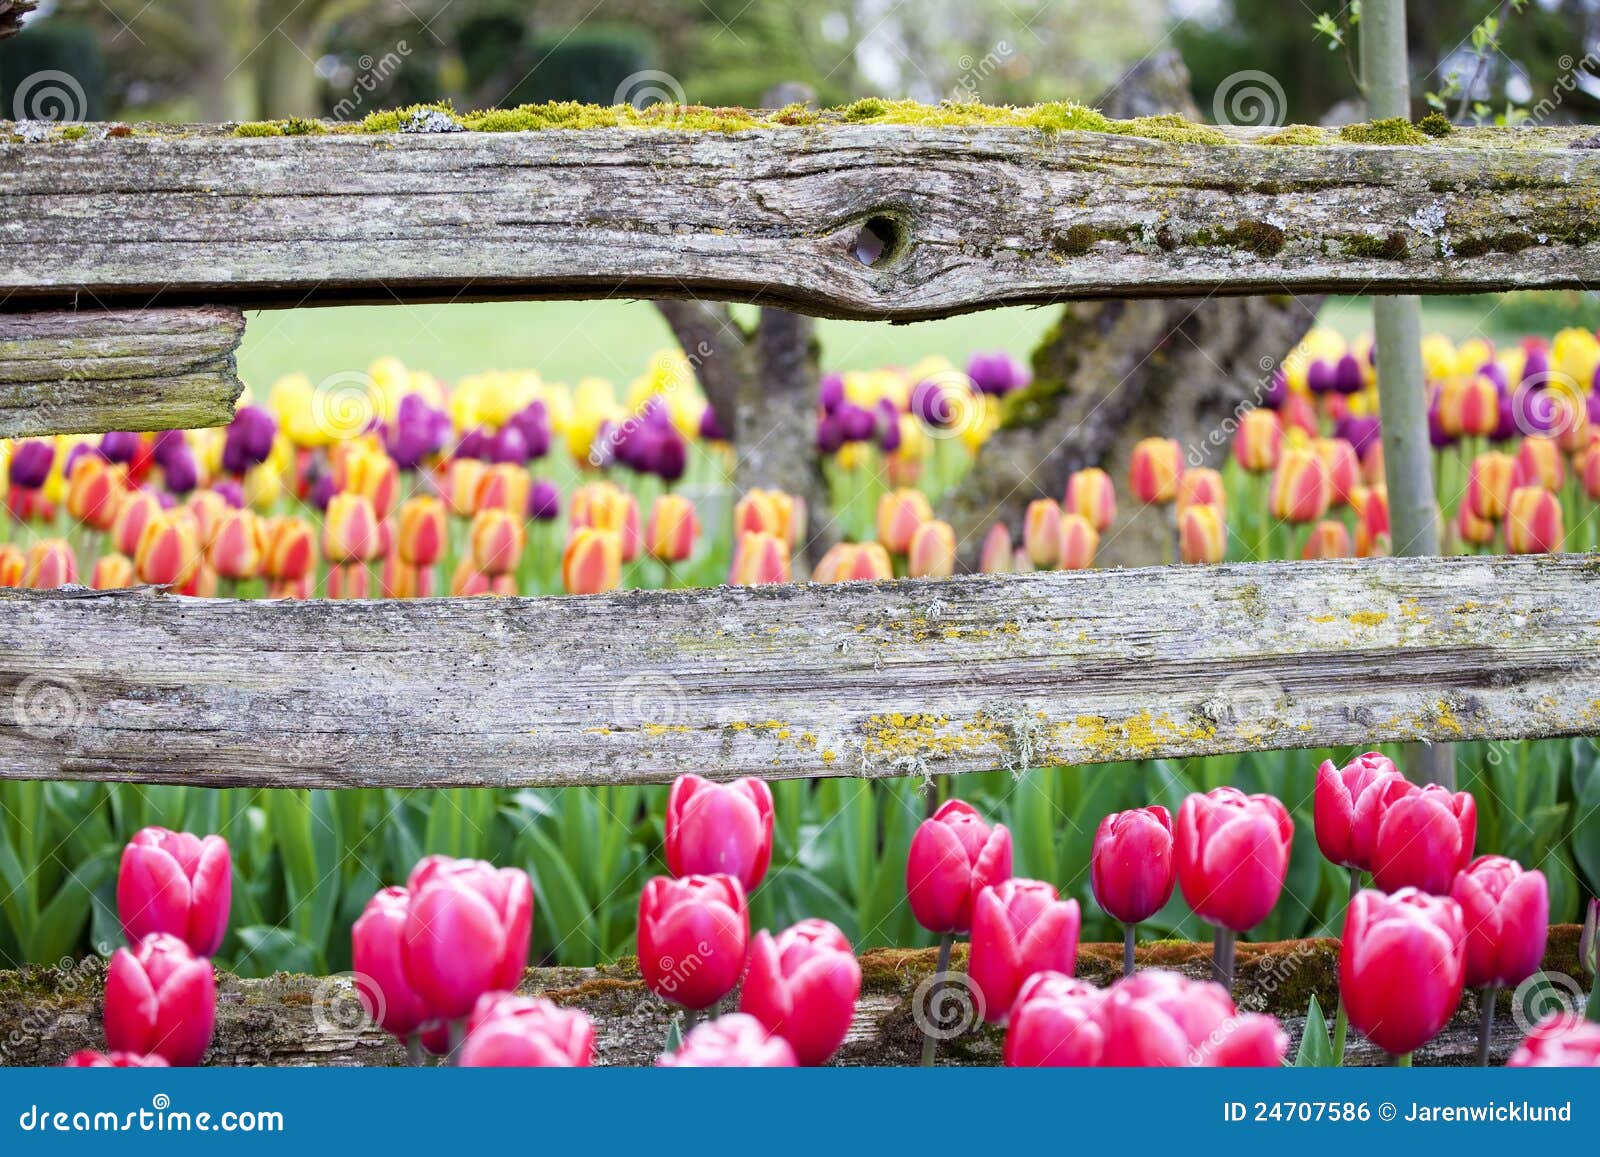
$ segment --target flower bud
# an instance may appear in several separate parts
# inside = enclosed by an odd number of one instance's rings
[[[730,585],[758,585],[789,582],[791,577],[789,551],[783,540],[773,535],[746,531],[740,538],[733,555],[729,581]]]
[[[1149,437],[1138,442],[1132,450],[1129,469],[1130,488],[1139,501],[1146,504],[1165,504],[1173,501],[1176,496],[1178,479],[1183,467],[1182,451],[1177,441],[1169,438]]]
[[[1232,447],[1234,458],[1243,469],[1256,474],[1270,472],[1276,465],[1279,457],[1283,434],[1281,421],[1275,410],[1256,408],[1246,412],[1241,416]]]
[[[571,532],[562,557],[563,588],[570,594],[598,594],[614,590],[620,585],[621,551],[619,538],[614,532],[582,525]]]
[[[1115,521],[1116,503],[1114,487],[1110,476],[1101,468],[1091,467],[1078,470],[1069,476],[1062,506],[1065,511],[1079,514],[1088,520],[1097,532],[1103,532]]]
[[[484,507],[473,517],[470,530],[471,555],[475,569],[484,574],[492,577],[511,574],[517,570],[526,544],[526,532],[522,523],[520,510],[515,514],[498,507]]]
[[[1013,542],[1008,528],[1002,523],[995,523],[987,533],[980,552],[979,571],[984,574],[1010,573],[1012,569]]]
[[[1220,508],[1213,505],[1192,505],[1182,508],[1179,524],[1180,555],[1183,562],[1191,564],[1206,563],[1212,564],[1221,562],[1227,553],[1227,527]]]
[[[1331,499],[1331,491],[1325,466],[1315,451],[1297,448],[1285,448],[1273,477],[1269,501],[1271,514],[1279,520],[1300,523],[1317,521],[1327,512]]]
[[[441,558],[448,540],[448,526],[447,509],[442,500],[431,495],[417,495],[403,502],[398,511],[395,541],[396,551],[401,561],[412,567],[427,568],[434,566]]]
[[[145,525],[135,557],[135,563],[141,582],[180,587],[191,579],[202,561],[202,557],[194,522],[179,511],[164,511]]]
[[[1304,560],[1349,558],[1353,554],[1351,537],[1344,523],[1334,520],[1324,519],[1315,524],[1300,555]]]
[[[1471,463],[1465,504],[1477,520],[1496,522],[1504,516],[1509,499],[1515,462],[1510,456],[1498,451],[1489,451],[1476,456]]]
[[[912,538],[918,527],[932,519],[933,513],[927,497],[919,490],[903,488],[884,493],[879,500],[876,519],[878,541],[892,554],[905,555],[909,550]]]
[[[894,578],[892,562],[882,544],[875,542],[860,544],[840,542],[829,548],[813,570],[811,581],[819,583],[829,583],[853,581],[885,581]]]
[[[1530,486],[1513,489],[1503,524],[1506,546],[1512,554],[1548,553],[1561,550],[1564,539],[1564,519],[1559,499],[1543,487]]]
[[[651,556],[664,563],[682,563],[690,558],[701,532],[701,526],[693,503],[682,495],[664,494],[656,499],[652,506],[646,532],[648,550]]]
[[[93,568],[90,585],[93,589],[100,590],[122,589],[135,585],[137,577],[132,560],[122,554],[114,552],[97,558]],[[7,585],[0,580],[0,586]]]
[[[1054,501],[1049,499],[1037,499],[1030,502],[1025,513],[1023,539],[1026,552],[1034,567],[1041,569],[1054,569],[1061,560],[1062,532],[1062,510]]]
[[[728,874],[652,878],[646,883],[639,902],[638,959],[641,976],[651,991],[664,999],[695,1010],[707,1008],[731,991],[739,981],[745,963],[749,930],[745,894],[737,879]]]
[[[229,509],[220,522],[208,553],[208,561],[220,577],[236,580],[253,578],[259,573],[264,553],[264,533],[261,519],[253,511]]]
[[[1179,477],[1175,502],[1179,515],[1190,506],[1214,506],[1220,514],[1226,511],[1227,495],[1221,474],[1214,469],[1203,467],[1186,469]]]
[[[947,578],[953,574],[956,561],[956,544],[954,530],[947,521],[931,520],[920,525],[913,534],[908,549],[908,574],[916,578]]]

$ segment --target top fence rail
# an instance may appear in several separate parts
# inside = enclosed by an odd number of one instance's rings
[[[1345,291],[1438,293],[1580,286],[1600,279],[1600,154],[1587,128],[1457,130],[1434,142],[1403,122],[1333,129],[1218,129],[1165,118],[1099,123],[1105,131],[1029,127],[1023,113],[986,110],[1014,123],[857,123],[840,114],[793,126],[773,114],[707,109],[703,126],[482,131],[517,122],[513,114],[465,130],[451,119],[397,119],[404,127],[453,131],[366,132],[352,125],[157,127],[0,125],[0,292],[9,310],[92,304],[141,308],[153,303],[268,307],[300,304],[638,295],[753,300],[821,316],[915,320],[1004,305],[1082,298]]]

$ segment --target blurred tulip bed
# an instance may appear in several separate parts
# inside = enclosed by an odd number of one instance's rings
[[[318,383],[293,375],[244,400],[228,428],[0,442],[6,518],[0,520],[0,586],[166,584],[185,596],[278,598],[597,593],[616,588],[783,582],[806,577],[801,550],[814,511],[780,491],[731,492],[734,456],[682,353],[665,351],[623,390],[600,378],[558,385],[527,371],[481,373],[447,384],[393,359]],[[0,964],[54,961],[123,940],[117,882],[126,842],[144,829],[220,834],[230,852],[233,882],[227,935],[194,950],[243,975],[349,970],[352,928],[384,888],[408,879],[435,855],[526,871],[540,913],[530,930],[533,962],[594,964],[639,950],[641,894],[672,865],[668,789],[258,791],[10,781],[0,785]],[[1126,478],[1086,468],[1058,495],[1034,500],[1018,525],[994,524],[980,547],[983,571],[1087,568],[1133,507],[1159,507],[1170,528],[1169,562],[1372,556],[1391,551],[1371,345],[1315,330],[1217,436],[1219,467],[1193,465],[1199,450],[1156,435],[1137,444]],[[1593,550],[1600,488],[1600,340],[1576,328],[1506,349],[1433,337],[1424,342],[1441,516],[1449,553]],[[1177,817],[1192,796],[1229,787],[1276,798],[1284,820],[1282,896],[1246,925],[1256,940],[1339,933],[1351,894],[1349,864],[1328,854],[1314,806],[1323,759],[1342,765],[1354,753],[1304,751],[942,777],[933,791],[1006,828],[1015,876],[1048,883],[1079,906],[1073,940],[1119,940],[1124,928],[1097,902],[1091,871],[1097,831],[1109,815],[1154,805]],[[948,576],[958,568],[955,532],[933,515],[939,497],[971,470],[1030,374],[1007,354],[976,354],[963,369],[943,361],[824,377],[814,429],[841,541],[810,569],[811,582]],[[907,899],[907,860],[931,805],[923,782],[831,779],[772,783],[765,882],[738,899],[756,930],[824,920],[854,949],[935,944],[940,932]],[[1577,921],[1600,886],[1600,772],[1591,740],[1455,745],[1461,789],[1475,800],[1475,848],[1543,873],[1550,922]],[[1215,922],[1172,894],[1137,919],[1143,937],[1210,938]]]

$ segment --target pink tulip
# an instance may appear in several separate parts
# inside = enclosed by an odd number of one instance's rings
[[[767,930],[760,930],[751,944],[749,966],[741,988],[740,1011],[754,1015],[770,1032],[789,1041],[801,1066],[824,1064],[841,1046],[850,1027],[861,986],[861,968],[847,940],[836,926],[821,919],[806,919],[779,933],[775,939]]]
[[[432,1015],[452,1021],[467,1016],[483,992],[516,989],[526,968],[534,907],[533,889],[527,874],[518,869],[498,869],[484,861],[460,860],[438,855],[425,858],[413,870],[407,884],[409,899],[403,932],[402,957],[404,974],[412,990],[422,998]]]
[[[784,1038],[768,1034],[764,1026],[755,1017],[742,1013],[732,1013],[698,1026],[690,1032],[677,1052],[660,1056],[656,1062],[658,1067],[794,1067],[798,1063],[793,1049]]]
[[[1532,1030],[1507,1062],[1507,1067],[1600,1067],[1600,1023],[1589,1021],[1569,1012],[1558,1012],[1545,1019]]]
[[[1105,993],[1091,984],[1056,971],[1037,972],[1022,984],[1010,1013],[1003,1054],[1004,1064],[1010,1067],[1090,1067],[1099,1065],[1106,1045],[1105,1032],[1097,1018]]]
[[[104,1023],[107,1046],[111,1051],[159,1055],[175,1066],[198,1065],[209,1045],[214,1027],[216,998],[215,977],[210,960],[197,957],[180,937],[158,932],[142,939],[133,950],[119,948],[113,955],[106,975]]]
[[[1097,903],[1114,919],[1128,925],[1141,923],[1161,909],[1171,897],[1174,885],[1172,818],[1166,807],[1154,806],[1109,814],[1101,822],[1094,837],[1091,861],[1091,882]]]
[[[149,1067],[168,1067],[170,1062],[158,1055],[146,1055],[128,1052],[115,1052],[107,1053],[91,1050],[82,1050],[73,1054],[60,1067],[117,1067],[126,1068]]]
[[[746,777],[723,785],[695,775],[683,775],[672,784],[665,817],[665,857],[669,871],[675,876],[728,874],[738,878],[747,894],[754,891],[767,872],[772,852],[773,806],[769,787],[761,780]]]
[[[907,891],[913,915],[924,928],[936,933],[965,933],[973,926],[973,900],[984,888],[1010,878],[1012,867],[1012,843],[1010,833],[1002,824],[990,828],[969,804],[953,798],[939,807],[932,817],[922,822],[912,838],[907,863]]]
[[[1378,824],[1388,803],[1398,794],[1405,794],[1410,788],[1391,760],[1377,752],[1368,752],[1353,759],[1342,768],[1335,768],[1331,760],[1323,762],[1317,771],[1314,800],[1314,824],[1317,843],[1324,856],[1335,864],[1360,871],[1370,871]]]
[[[1167,1067],[1171,1066],[1256,1067],[1281,1065],[1289,1040],[1275,1019],[1261,1014],[1239,1014],[1227,990],[1217,983],[1192,980],[1172,972],[1147,970],[1118,982],[1108,993],[1099,1014],[1107,1043],[1100,1064],[1108,1066]]]
[[[403,887],[388,887],[373,895],[352,928],[352,966],[358,998],[370,1017],[388,1032],[404,1041],[432,1018],[426,1002],[412,987],[405,971],[404,954],[404,936],[410,895]]]
[[[1440,785],[1432,784],[1420,788],[1414,787],[1389,803],[1378,825],[1372,872],[1376,888],[1390,892],[1412,886],[1436,895],[1448,895],[1457,873],[1465,869],[1473,858],[1477,822],[1475,801],[1468,792],[1453,794]]]
[[[458,1058],[460,1067],[590,1067],[593,1058],[595,1030],[591,1019],[581,1010],[560,1007],[549,1000],[500,992],[480,996],[469,1019],[468,1030]]]
[[[641,976],[654,994],[695,1011],[709,1007],[736,987],[744,968],[749,934],[745,894],[737,878],[730,875],[694,875],[681,878],[655,877],[647,882],[639,900],[638,957]]]
[[[1501,856],[1482,856],[1456,877],[1449,894],[1461,906],[1465,933],[1465,984],[1470,987],[1515,986],[1539,970],[1543,960],[1548,932],[1549,906],[1547,879],[1541,871],[1523,869],[1518,863]]]
[[[1074,972],[1080,923],[1079,905],[1076,900],[1061,901],[1054,886],[1037,880],[1009,879],[981,890],[975,903],[968,971],[981,1012],[990,1023],[1003,1023],[1024,981],[1039,971],[1056,971],[1070,976]]]
[[[1430,895],[1412,887],[1387,895],[1371,889],[1359,892],[1350,903],[1341,944],[1339,981],[1350,1024],[1385,1051],[1397,1056],[1408,1054],[1438,1035],[1458,1006],[1463,989],[1465,961],[1465,936],[1460,905],[1451,898]]]
[[[1206,794],[1191,794],[1181,806],[1175,831],[1175,851],[1179,886],[1190,907],[1207,922],[1234,932],[1245,932],[1266,918],[1280,896],[1288,868],[1294,824],[1280,801],[1269,795],[1246,795],[1234,787],[1219,787]]]
[[[218,950],[225,934],[231,902],[231,861],[228,845],[219,835],[197,836],[149,826],[136,833],[123,850],[117,886],[118,909],[125,936],[132,944],[157,931],[182,938],[196,955],[209,957]]]

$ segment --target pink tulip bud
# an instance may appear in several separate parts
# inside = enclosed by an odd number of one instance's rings
[[[838,928],[826,920],[805,919],[773,937],[769,931],[760,930],[751,945],[749,967],[741,988],[740,1011],[754,1015],[771,1033],[788,1041],[801,1065],[823,1065],[841,1046],[850,1027],[861,985],[861,970],[848,942]]]
[[[1505,856],[1481,856],[1456,877],[1449,894],[1461,905],[1466,938],[1465,985],[1472,987],[1517,985],[1540,969],[1545,952],[1549,918],[1548,884],[1543,872],[1525,869]]]
[[[992,1023],[1004,1022],[1025,979],[1040,971],[1057,971],[1070,976],[1074,972],[1080,923],[1079,905],[1076,900],[1061,901],[1054,886],[1037,880],[1010,879],[983,889],[975,900],[968,971],[981,1012]]]
[[[1389,802],[1378,824],[1372,868],[1375,887],[1392,893],[1408,886],[1437,895],[1448,895],[1457,873],[1465,869],[1472,860],[1476,834],[1476,805],[1470,793],[1452,793],[1440,785],[1432,784],[1402,793]]]
[[[591,1019],[581,1010],[560,1007],[549,1000],[498,992],[480,996],[470,1017],[467,1034],[458,1058],[460,1067],[589,1067],[593,1060],[595,1029]]]
[[[1124,924],[1138,924],[1156,913],[1170,899],[1175,882],[1171,815],[1165,807],[1153,806],[1108,815],[1101,821],[1094,838],[1091,859],[1091,883],[1098,904],[1114,919]]]
[[[216,997],[214,973],[210,961],[196,956],[182,939],[167,933],[155,933],[140,940],[134,949],[120,948],[113,954],[106,976],[104,1022],[107,1045],[113,1051],[160,1055],[172,1065],[198,1065],[210,1043],[214,1026]]]
[[[1118,982],[1107,995],[1098,1013],[1107,1043],[1100,1064],[1108,1066],[1166,1067],[1175,1066],[1232,1067],[1278,1067],[1286,1054],[1289,1039],[1274,1018],[1258,1014],[1239,1014],[1228,992],[1218,983],[1193,980],[1171,972],[1147,969]]]
[[[515,989],[526,969],[534,906],[533,890],[527,874],[518,869],[498,869],[485,862],[436,855],[425,858],[413,870],[406,886],[409,896],[402,945],[403,972],[412,990],[422,998],[433,1016],[452,1020],[467,1016],[483,992]]]
[[[431,1019],[429,1008],[421,996],[412,988],[404,968],[404,934],[410,895],[403,887],[388,887],[374,895],[352,927],[352,963],[357,994],[368,1015],[386,1031],[404,1041]]]
[[[911,841],[907,864],[907,891],[913,915],[924,928],[936,933],[966,933],[972,925],[972,902],[977,893],[1010,877],[1012,868],[1012,843],[1010,833],[1003,825],[988,826],[968,803],[953,799],[940,806],[933,816],[920,824]]]
[[[1323,761],[1317,772],[1314,797],[1314,825],[1317,842],[1324,856],[1335,864],[1364,871],[1371,871],[1378,824],[1388,804],[1411,789],[1390,759],[1376,752],[1368,752],[1353,759],[1342,768],[1336,768],[1331,761]]]
[[[668,869],[675,876],[729,874],[738,878],[746,893],[754,891],[768,871],[772,849],[773,807],[770,788],[760,779],[744,778],[723,785],[695,775],[683,775],[673,783],[666,808],[664,853]]]
[[[798,1063],[792,1048],[782,1037],[770,1036],[760,1021],[744,1013],[732,1013],[700,1025],[690,1032],[678,1052],[659,1056],[657,1067],[795,1067]]]
[[[118,910],[125,935],[132,944],[157,931],[180,937],[196,955],[209,957],[218,950],[225,934],[231,902],[231,861],[228,845],[219,835],[197,836],[149,826],[139,831],[123,849],[117,887]]]
[[[745,893],[737,878],[730,875],[692,875],[681,878],[654,877],[645,884],[640,901],[638,937],[639,969],[646,984],[656,995],[690,1009],[705,1009],[734,989],[744,968],[749,934]]]
[[[1443,1028],[1459,1004],[1464,982],[1465,940],[1461,909],[1454,899],[1429,895],[1414,888],[1404,888],[1390,896],[1374,890],[1360,891],[1350,903],[1341,944],[1339,982],[1350,1023],[1380,1048],[1394,1055],[1408,1054],[1430,1040]]]
[[[146,1055],[128,1052],[115,1052],[107,1053],[91,1050],[82,1050],[73,1054],[60,1067],[117,1067],[126,1068],[149,1067],[168,1067],[170,1062],[158,1055]]]
[[[1245,932],[1266,918],[1279,898],[1287,874],[1294,824],[1280,801],[1269,795],[1248,795],[1232,787],[1219,787],[1208,794],[1191,794],[1181,806],[1174,833],[1178,883],[1189,906],[1207,922],[1237,932]]]
[[[1037,972],[1024,982],[1013,1005],[1004,1044],[1003,1061],[1008,1067],[1098,1067],[1107,1042],[1097,1014],[1106,993],[1088,982],[1054,971]]]
[[[1532,1030],[1507,1062],[1507,1067],[1600,1067],[1600,1024],[1586,1020],[1570,1012],[1558,1012],[1545,1019]]]

